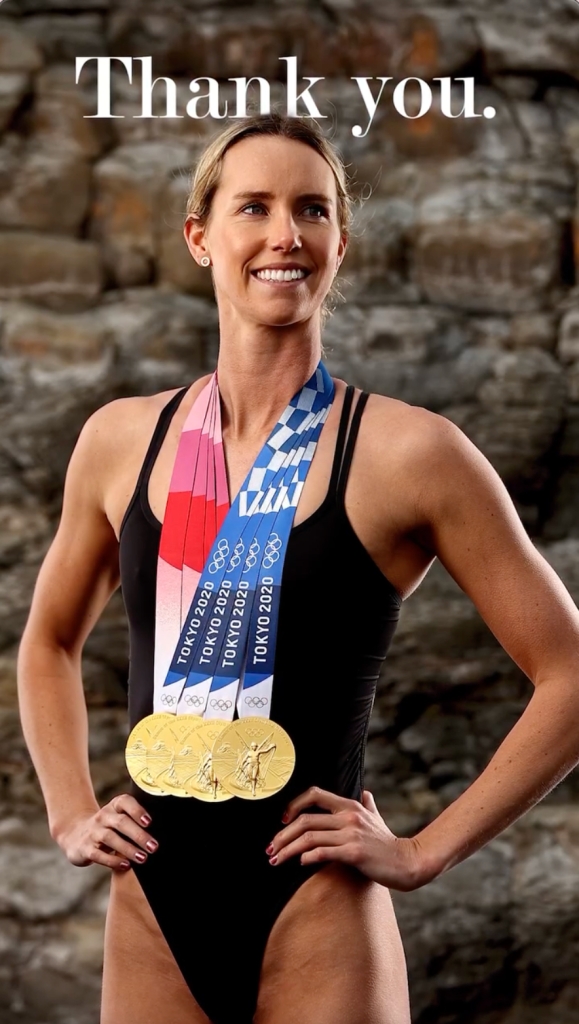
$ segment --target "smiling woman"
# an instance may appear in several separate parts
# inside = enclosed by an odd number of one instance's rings
[[[421,887],[480,848],[550,790],[579,760],[579,613],[561,581],[529,541],[504,486],[486,459],[451,421],[399,401],[362,392],[330,376],[319,356],[327,301],[348,244],[352,204],[341,158],[315,125],[272,113],[229,126],[207,147],[194,173],[184,231],[191,257],[211,267],[219,315],[220,345],[216,372],[168,393],[118,400],[99,409],[85,424],[68,468],[60,527],[41,569],[19,655],[19,686],[24,731],[43,787],[53,836],[74,865],[102,863],[113,870],[105,943],[101,1024],[410,1024],[405,958],[389,891]],[[480,777],[416,837],[393,835],[364,786],[365,743],[378,677],[396,627],[402,601],[417,587],[437,555],[475,604],[492,631],[536,686],[531,701]],[[128,766],[134,785],[101,809],[88,772],[86,715],[80,669],[84,642],[120,581],[130,623]]]

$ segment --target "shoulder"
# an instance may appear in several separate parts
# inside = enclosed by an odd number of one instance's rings
[[[369,446],[377,458],[387,445],[390,456],[398,451],[403,455],[412,454],[414,460],[430,459],[435,454],[439,459],[449,455],[454,445],[463,443],[470,444],[465,434],[452,421],[441,415],[419,406],[415,406],[400,400],[370,392],[363,415],[360,430],[364,432],[365,447]]]
[[[406,494],[412,497],[418,518],[427,524],[444,518],[451,520],[470,512],[474,506],[485,506],[510,517],[516,514],[504,483],[488,459],[458,426],[446,417],[421,407],[371,393],[362,421],[364,425],[364,448],[376,471],[387,464],[390,472],[397,471]]]
[[[147,396],[133,396],[115,399],[98,408],[86,421],[79,436],[85,443],[104,451],[118,450],[124,446],[131,448],[142,437],[151,433],[163,409],[183,387],[178,387]],[[193,382],[191,386],[199,385],[210,379],[208,375]]]
[[[182,388],[176,388],[146,396],[132,396],[112,400],[95,410],[86,420],[79,434],[69,467],[69,474],[74,472],[87,473],[102,493],[107,481],[113,477],[119,468],[135,457],[143,458],[162,410]]]

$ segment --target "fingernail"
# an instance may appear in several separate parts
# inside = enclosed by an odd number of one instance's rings
[[[156,841],[151,839],[151,840],[147,841],[146,843],[146,847],[150,852],[154,852],[157,848],[158,844]]]
[[[271,854],[273,851],[273,843],[270,843],[266,849],[266,854]]]
[[[124,860],[120,861],[120,867],[125,868],[130,868],[130,862],[126,861],[127,860]]]
[[[278,859],[277,855],[275,855],[271,857],[269,861],[270,864],[274,865],[276,864]]]
[[[146,826],[150,825],[152,820],[150,816],[146,814],[145,814],[141,816],[141,823],[145,826]]]
[[[134,856],[137,861],[141,863],[143,863],[146,859],[146,855],[144,852],[138,851],[137,851]]]
[[[281,821],[282,819],[282,822],[287,822],[289,819],[289,815],[287,811],[282,815]]]

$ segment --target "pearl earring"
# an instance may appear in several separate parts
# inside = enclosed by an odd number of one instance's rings
[[[209,256],[205,255],[201,258],[200,262],[201,266],[206,267],[210,265],[211,261]]]

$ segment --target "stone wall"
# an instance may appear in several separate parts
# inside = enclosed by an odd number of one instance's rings
[[[15,692],[15,656],[39,565],[58,522],[64,473],[81,425],[93,410],[112,398],[178,386],[215,365],[217,317],[207,277],[189,258],[180,232],[190,166],[216,124],[206,119],[138,119],[140,94],[119,67],[114,74],[114,120],[84,118],[96,110],[95,77],[89,65],[74,85],[76,55],[152,55],[154,73],[175,79],[181,104],[192,76],[262,75],[272,81],[274,100],[283,98],[279,56],[297,54],[300,74],[325,77],[317,96],[332,115],[326,123],[354,173],[361,202],[342,279],[345,298],[327,325],[325,340],[329,369],[358,385],[434,409],[455,421],[485,453],[504,479],[532,538],[579,600],[579,292],[576,286],[579,153],[579,7],[574,0],[455,0],[358,3],[353,0],[263,4],[156,0],[4,0],[0,16],[0,1024],[96,1024],[108,873],[70,867],[47,836],[42,800],[19,730]],[[578,775],[573,772],[538,808],[469,860],[417,893],[393,894],[408,955],[415,1024],[572,1024],[579,1004],[579,858]],[[532,685],[503,652],[464,594],[437,563],[404,609],[373,712],[366,777],[390,826],[399,834],[414,834],[474,780],[529,700]],[[103,802],[126,784],[124,761],[127,637],[122,597],[117,593],[87,643],[84,662],[95,786]],[[350,79],[354,75],[475,77],[477,108],[496,107],[494,119],[444,118],[436,105],[423,119],[404,119],[385,101],[364,139],[351,136],[362,112]]]

